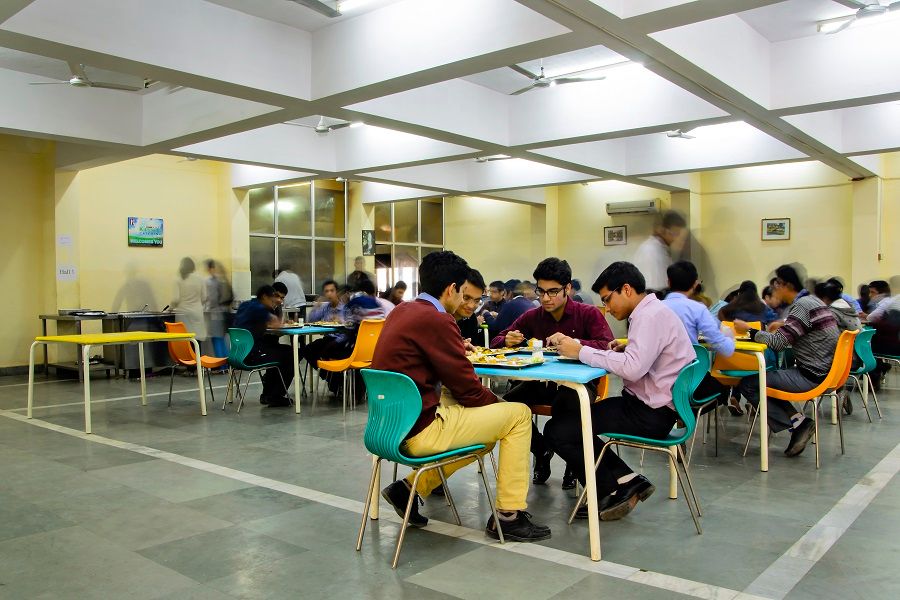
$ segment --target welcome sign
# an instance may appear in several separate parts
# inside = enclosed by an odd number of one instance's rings
[[[163,218],[128,217],[128,246],[138,246],[163,247]]]

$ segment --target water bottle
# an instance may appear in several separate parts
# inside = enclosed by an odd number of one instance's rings
[[[543,362],[543,340],[532,340],[532,362]]]

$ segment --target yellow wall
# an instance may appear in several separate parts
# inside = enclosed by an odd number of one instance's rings
[[[3,325],[0,329],[0,368],[27,364],[28,350],[34,336],[40,335],[39,314],[55,310],[52,212],[52,174],[53,148],[51,143],[12,136],[0,135],[0,207],[3,217],[0,221],[0,238],[3,242],[2,260],[0,265],[0,289],[4,290],[4,308]]]

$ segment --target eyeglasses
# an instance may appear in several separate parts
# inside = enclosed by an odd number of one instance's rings
[[[613,290],[608,294],[607,295],[600,298],[601,302],[604,306],[608,303],[612,296],[612,295],[621,291],[621,287],[620,287]]]
[[[542,297],[546,294],[550,298],[554,298],[565,289],[561,287],[553,288],[546,290],[539,287],[535,287],[535,293],[538,298]]]

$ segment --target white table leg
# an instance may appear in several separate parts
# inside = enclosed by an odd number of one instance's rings
[[[558,384],[574,389],[578,394],[581,417],[582,432],[585,472],[585,486],[587,499],[590,546],[590,556],[593,561],[601,561],[601,554],[597,492],[596,485],[596,473],[593,467],[595,462],[591,410],[591,403],[586,387],[582,384],[567,382],[558,382]]]
[[[27,398],[27,418],[32,419],[33,399],[34,371],[34,348],[41,342],[33,342],[30,348],[29,361],[28,397]],[[46,344],[43,345],[46,349]]]
[[[145,373],[144,343],[138,343],[139,365],[141,390],[141,402],[142,406],[146,406],[147,402],[146,382]]]
[[[764,352],[755,352],[758,362],[759,376],[759,401],[758,405],[759,417],[760,453],[760,470],[764,472],[768,472],[768,434],[766,380],[766,365]]]
[[[85,411],[85,434],[92,434],[91,417],[91,405],[90,376],[90,345],[85,345],[82,349],[82,360],[83,376]]]
[[[299,415],[301,411],[301,389],[299,365],[299,335],[290,335],[293,355],[294,375],[295,409],[295,413]]]
[[[201,415],[206,417],[207,411],[203,378],[203,369],[200,362],[201,353],[199,343],[194,337],[189,340],[193,347],[195,354],[197,366],[196,370],[197,376],[197,380],[200,397]],[[142,378],[143,376],[143,368],[142,370]]]

